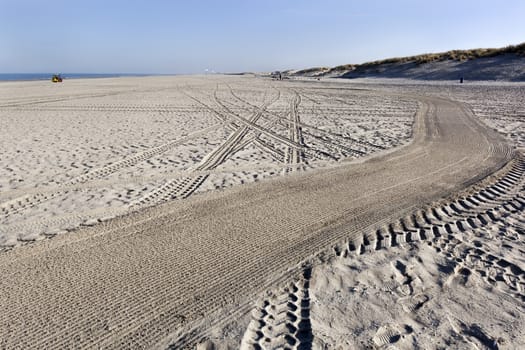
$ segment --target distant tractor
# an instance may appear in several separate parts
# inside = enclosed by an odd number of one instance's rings
[[[63,79],[60,74],[54,74],[51,80],[54,83],[62,82],[63,80]]]

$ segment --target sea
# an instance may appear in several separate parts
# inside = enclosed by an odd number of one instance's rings
[[[46,80],[50,80],[55,73],[0,73],[0,81],[25,81]],[[134,77],[147,76],[152,74],[128,74],[106,73],[102,74],[80,73],[62,73],[61,76],[65,79],[75,79],[98,78],[127,77]]]

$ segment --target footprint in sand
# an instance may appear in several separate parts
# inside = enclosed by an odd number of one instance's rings
[[[372,341],[376,348],[385,349],[397,349],[398,347],[394,345],[407,335],[413,332],[413,328],[407,325],[402,326],[394,324],[387,324],[380,327],[377,331],[375,335],[373,336]]]
[[[402,301],[402,306],[404,311],[408,313],[414,313],[421,309],[425,303],[427,303],[430,299],[429,295],[423,294],[417,294],[408,299]]]

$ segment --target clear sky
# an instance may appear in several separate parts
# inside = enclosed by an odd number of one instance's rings
[[[202,73],[207,69],[223,72],[260,71],[357,63],[384,58],[431,52],[483,47],[498,47],[525,42],[525,0],[519,0],[397,0],[164,0],[0,0],[0,73],[59,72],[106,73]]]

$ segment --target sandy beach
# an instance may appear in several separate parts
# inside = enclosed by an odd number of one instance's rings
[[[403,144],[408,142],[417,103],[412,100],[355,92],[339,94],[321,91],[305,91],[301,85],[283,88],[270,81],[260,79],[210,78],[158,78],[72,80],[61,86],[50,85],[45,82],[2,83],[2,162],[0,179],[2,222],[0,233],[0,247],[7,248],[74,229],[79,226],[110,218],[169,200],[264,179],[295,171],[331,166]],[[292,121],[295,104],[302,109],[300,119]],[[355,96],[349,103],[340,97],[347,95]],[[17,97],[23,87],[24,98]]]
[[[522,244],[525,232],[524,159],[525,84],[517,83],[418,83],[408,80],[356,79],[301,79],[277,81],[264,76],[209,75],[66,80],[62,85],[45,82],[0,82],[0,340],[0,348],[341,349],[517,349],[525,347],[525,254]]]

